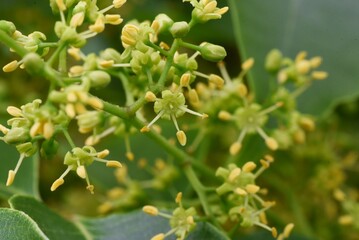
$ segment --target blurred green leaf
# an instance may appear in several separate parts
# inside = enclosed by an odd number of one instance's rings
[[[323,114],[339,101],[350,100],[359,95],[359,88],[358,84],[359,72],[357,65],[359,53],[359,29],[357,25],[359,18],[358,12],[359,8],[359,0],[345,0],[341,1],[331,0],[274,0],[270,1],[254,0],[245,0],[239,1],[229,0],[232,13],[238,10],[238,16],[234,17],[239,21],[241,27],[236,29],[240,31],[242,42],[241,54],[243,59],[254,57],[256,61],[252,74],[254,82],[256,95],[261,101],[268,95],[268,75],[264,70],[264,59],[269,50],[276,48],[280,49],[287,56],[294,57],[300,50],[308,51],[309,57],[318,55],[323,57],[323,63],[320,69],[329,72],[329,78],[322,82],[315,82],[312,87],[299,98],[299,106],[302,111],[317,115]]]
[[[36,222],[38,226],[49,239],[54,240],[58,239],[61,240],[67,239],[65,240],[77,239],[75,240],[85,239],[83,233],[72,223],[51,210],[46,206],[33,198],[26,196],[14,196],[8,201],[13,209],[19,210],[24,212]],[[33,239],[31,238],[20,238],[23,239]]]
[[[48,239],[44,234],[39,227],[29,216],[22,212],[12,209],[4,208],[0,208],[0,233],[1,239],[21,240],[24,239],[31,239],[35,240],[40,239]]]
[[[170,227],[167,219],[160,217],[155,217],[147,215],[141,211],[137,211],[127,214],[114,214],[104,218],[79,218],[80,222],[88,231],[92,236],[94,240],[101,240],[134,239],[149,239],[159,233],[165,233],[170,230]],[[194,231],[188,236],[187,240],[226,240],[228,238],[222,234],[214,227],[208,223],[198,223]],[[175,236],[171,236],[165,239],[176,239]]]

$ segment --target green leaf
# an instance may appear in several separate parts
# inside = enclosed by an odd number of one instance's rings
[[[293,57],[301,50],[307,51],[310,57],[319,55],[323,57],[323,63],[320,69],[329,72],[329,78],[324,81],[318,81],[299,98],[299,107],[302,111],[318,115],[330,110],[338,101],[351,100],[359,95],[359,87],[358,82],[359,70],[357,66],[359,51],[359,44],[358,39],[359,29],[357,25],[359,18],[358,12],[359,4],[358,0],[345,0],[341,1],[333,0],[273,0],[269,1],[257,0],[228,0],[232,13],[239,12],[231,17],[241,25],[236,27],[237,39],[240,43],[242,59],[253,57],[257,60],[251,76],[254,84],[256,95],[260,100],[265,99],[268,93],[268,75],[264,70],[264,59],[269,50],[276,48],[280,49],[287,56]]]
[[[136,211],[128,214],[115,214],[102,218],[80,218],[79,220],[85,229],[86,228],[94,240],[109,240],[126,239],[130,240],[141,239],[149,239],[159,233],[165,233],[170,230],[168,219],[156,216],[150,216],[140,211]],[[188,236],[187,240],[226,240],[228,238],[222,234],[214,227],[208,223],[198,223],[194,231]],[[174,235],[165,239],[176,239]]]
[[[12,209],[4,208],[0,208],[0,233],[1,239],[8,239],[15,240],[30,239],[34,240],[43,239],[48,239],[44,233],[43,233],[39,227],[29,216],[22,212]]]
[[[44,232],[49,239],[54,240],[58,239],[59,240],[80,240],[85,238],[82,232],[71,222],[65,219],[53,211],[43,204],[33,198],[26,196],[15,196],[9,199],[10,206],[14,209],[19,210],[24,212],[37,223],[38,227]],[[21,238],[24,239],[32,239],[30,238]]]
[[[39,164],[39,158],[38,153],[31,157],[25,158],[19,169],[17,173],[14,181],[12,185],[8,187],[5,185],[9,170],[13,170],[15,168],[19,155],[16,150],[15,147],[7,145],[0,141],[0,152],[2,153],[2,157],[0,163],[0,198],[7,199],[16,194],[27,195],[32,196],[37,199],[40,199],[38,188]]]

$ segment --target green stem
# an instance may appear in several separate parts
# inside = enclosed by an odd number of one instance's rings
[[[4,31],[0,29],[0,42],[1,42],[11,49],[15,51],[20,57],[24,57],[25,55],[29,53],[27,50],[20,45],[13,39]]]
[[[71,137],[67,129],[63,128],[62,131],[66,139],[70,145],[73,150],[76,146]]]
[[[241,31],[242,30],[241,25],[239,19],[239,14],[237,6],[237,1],[235,0],[228,0],[228,3],[231,14],[230,14],[233,27],[232,27],[236,41],[238,53],[240,57],[244,60],[248,58],[248,56],[246,50],[244,41],[242,37],[243,35]],[[254,77],[251,70],[247,74],[247,78],[249,87],[255,94],[256,92],[256,88],[254,80]]]
[[[52,67],[55,61],[59,56],[63,49],[66,47],[66,43],[64,43],[62,42],[55,51],[52,55],[48,60],[47,62],[50,67]]]

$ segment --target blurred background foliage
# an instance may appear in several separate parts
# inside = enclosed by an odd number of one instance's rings
[[[272,225],[284,226],[286,222],[295,222],[296,228],[292,239],[359,239],[358,229],[352,226],[338,226],[338,216],[346,213],[341,205],[333,196],[333,191],[338,188],[343,189],[358,204],[359,168],[358,160],[359,150],[359,82],[359,60],[359,29],[357,25],[359,21],[359,2],[355,0],[336,1],[332,0],[289,0],[238,0],[231,8],[230,13],[237,11],[238,15],[233,16],[240,22],[240,29],[233,29],[231,15],[227,13],[221,21],[213,21],[201,26],[195,27],[187,40],[196,43],[207,41],[224,46],[227,50],[226,65],[232,77],[240,72],[240,59],[255,57],[256,64],[249,77],[254,81],[253,89],[259,101],[264,101],[267,95],[268,81],[271,77],[266,74],[263,67],[266,53],[273,48],[279,48],[285,55],[294,57],[298,51],[305,50],[312,56],[321,55],[324,61],[321,69],[329,72],[329,78],[322,82],[316,82],[299,100],[299,108],[304,112],[314,115],[318,119],[316,131],[308,136],[306,143],[285,151],[279,151],[275,154],[276,162],[270,170],[263,175],[262,184],[270,189],[270,197],[277,201],[277,206],[270,211],[269,219]],[[90,196],[85,192],[83,182],[77,181],[77,177],[69,175],[67,182],[60,190],[50,194],[49,186],[63,170],[62,157],[67,150],[66,146],[61,146],[58,154],[51,159],[28,159],[21,168],[14,186],[8,188],[4,186],[8,170],[13,168],[18,157],[14,149],[0,141],[0,196],[3,200],[0,204],[6,206],[6,200],[15,193],[29,194],[42,199],[49,206],[67,216],[78,214],[85,216],[98,216],[98,207],[107,197],[105,192],[118,185],[113,170],[95,166],[89,171],[97,191],[95,196]],[[0,18],[14,22],[18,29],[26,35],[36,30],[44,32],[50,41],[55,38],[53,31],[53,23],[58,19],[52,15],[47,0],[23,0],[21,1],[2,1],[0,9]],[[42,79],[37,79],[20,70],[10,74],[0,73],[0,123],[5,124],[8,116],[5,110],[8,105],[19,106],[35,98],[44,98],[48,87],[47,82]],[[119,12],[125,20],[136,19],[140,21],[153,19],[158,13],[164,12],[175,20],[186,20],[190,18],[191,6],[179,0],[129,0]],[[130,139],[132,149],[137,159],[145,158],[152,162],[159,158],[168,158],[164,151],[141,135],[137,134]],[[110,46],[121,51],[120,33],[121,28],[117,26],[108,26],[106,32],[98,37],[90,40],[84,52],[97,52]],[[244,150],[239,157],[239,161],[247,161],[259,159],[265,151],[262,143],[255,137],[245,142]],[[125,144],[123,139],[108,139],[101,143],[101,147],[111,149],[111,157],[124,161]],[[206,140],[212,152],[210,161],[218,161],[225,152],[226,138],[218,142],[219,136],[215,135]],[[109,101],[119,103],[123,101],[120,82],[113,82],[110,88],[95,93]],[[172,198],[172,194],[166,194],[159,192],[145,192],[138,202],[121,211],[139,208],[150,199]],[[150,175],[146,170],[138,170],[137,162],[126,162],[135,179],[147,179]],[[4,65],[16,56],[0,45],[0,66]],[[266,239],[267,235],[260,231],[250,234],[244,231],[245,236],[238,236],[238,239]],[[218,72],[214,64],[200,62],[202,72]],[[186,179],[179,173],[175,186],[186,186]],[[98,1],[99,6],[107,6],[111,0]],[[84,137],[78,136],[76,140],[81,146]],[[173,128],[164,126],[164,135]],[[220,7],[226,5],[227,1],[218,1]],[[38,171],[40,180],[39,190],[36,179]],[[241,39],[236,38],[236,30],[240,33]]]

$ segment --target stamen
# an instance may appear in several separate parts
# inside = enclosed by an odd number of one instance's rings
[[[149,124],[145,126],[139,131],[144,132],[150,131],[149,130],[149,129],[158,119],[162,117],[162,115],[166,112],[163,110],[161,110],[157,115]]]
[[[220,62],[216,65],[218,65],[220,72],[223,78],[230,88],[233,84],[231,77],[230,77],[228,72],[225,66],[224,62]]]
[[[262,116],[267,114],[273,111],[282,106],[283,106],[283,102],[277,102],[277,103],[263,110],[258,113],[258,116]]]
[[[194,115],[201,117],[203,119],[208,117],[208,115],[204,113],[202,114],[189,109],[183,106],[179,106],[179,109],[191,114]]]

